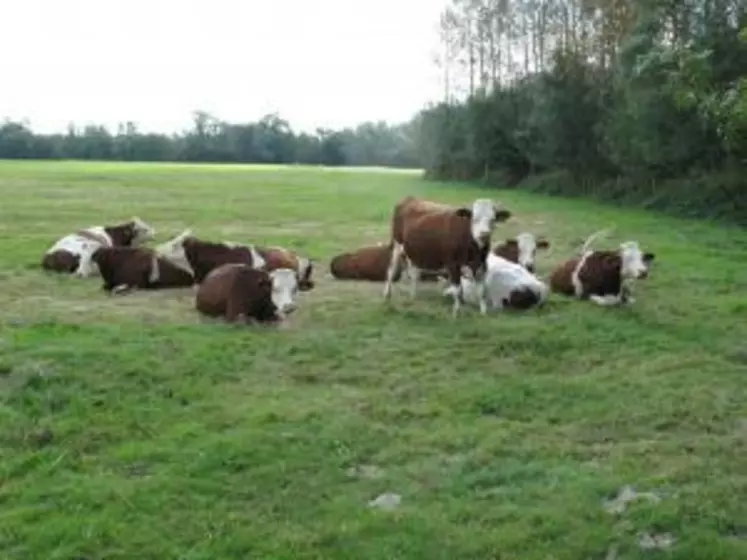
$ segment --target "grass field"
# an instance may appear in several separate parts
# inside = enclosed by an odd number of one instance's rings
[[[396,286],[391,310],[381,302],[381,285],[336,282],[327,277],[327,263],[335,253],[386,238],[391,207],[405,193],[446,201],[471,201],[481,191],[461,185],[427,184],[416,173],[249,167],[0,162],[0,454],[0,559],[424,559],[569,559],[658,558],[735,560],[747,557],[747,232],[699,222],[688,222],[583,202],[491,190],[517,217],[496,232],[497,239],[526,229],[549,237],[554,248],[537,261],[542,275],[592,231],[615,225],[607,246],[632,237],[658,256],[651,278],[638,286],[632,309],[607,309],[553,297],[542,312],[482,317],[473,309],[455,322],[435,285],[424,286],[417,302],[409,303],[406,286]],[[135,214],[157,227],[159,243],[188,226],[204,238],[282,244],[316,260],[317,290],[300,295],[301,310],[281,329],[241,329],[202,322],[193,311],[191,290],[107,297],[99,283],[43,274],[37,264],[44,250],[59,236],[86,225],[123,220]],[[631,502],[624,511],[609,513],[604,504],[628,484],[659,499]],[[370,508],[367,503],[386,491],[402,496],[394,510]],[[675,540],[667,550],[643,550],[645,535],[669,535]]]

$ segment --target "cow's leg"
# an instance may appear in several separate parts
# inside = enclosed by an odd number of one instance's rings
[[[110,290],[113,295],[125,293],[131,290],[132,286],[128,284],[124,283],[123,284],[119,284],[115,286]]]
[[[487,296],[487,286],[485,280],[487,279],[483,276],[484,277],[476,281],[477,292],[480,312],[483,315],[487,314],[488,305]]]
[[[600,296],[592,293],[589,297],[590,300],[596,304],[605,307],[613,306],[621,304],[621,299],[620,295],[615,294],[611,294]]]
[[[450,285],[447,290],[453,297],[452,317],[456,318],[460,311],[463,301],[463,297],[461,281],[461,268],[457,265],[451,265],[447,267]]]
[[[628,284],[623,284],[621,288],[620,296],[620,300],[621,304],[631,304],[635,302],[635,299],[632,294],[632,287]]]
[[[404,251],[403,246],[395,242],[393,245],[390,262],[387,272],[386,282],[384,287],[383,296],[385,300],[390,299],[391,295],[393,279],[400,261],[401,262]]]
[[[87,278],[91,276],[94,272],[93,263],[90,253],[84,253],[80,255],[78,267],[74,273],[74,276],[81,278]]]
[[[410,278],[410,296],[411,300],[415,300],[417,291],[417,285],[420,278],[421,273],[419,268],[415,266],[408,257],[407,262],[408,274]]]

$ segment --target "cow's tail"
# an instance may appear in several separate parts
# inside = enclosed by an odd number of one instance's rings
[[[606,236],[614,230],[614,224],[613,226],[598,231],[590,235],[583,244],[580,250],[580,254],[582,255],[590,249],[592,242],[601,237]]]

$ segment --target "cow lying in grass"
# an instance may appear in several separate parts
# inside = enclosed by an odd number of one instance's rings
[[[617,250],[590,250],[590,238],[584,245],[580,256],[569,259],[555,268],[550,277],[550,286],[553,292],[583,300],[588,299],[601,306],[610,306],[635,302],[632,296],[632,281],[647,278],[651,264],[655,257],[654,253],[643,252],[636,241],[622,242]]]
[[[277,269],[269,274],[265,271],[255,269],[248,265],[240,263],[230,263],[216,267],[207,274],[199,286],[195,298],[195,306],[198,312],[209,317],[221,318],[230,323],[240,322],[247,323],[257,322],[262,323],[280,321],[295,309],[292,299],[279,302],[276,297],[279,283],[286,287],[291,284],[296,285],[297,280],[295,271],[288,269]]]
[[[509,309],[522,310],[542,306],[547,299],[549,291],[547,285],[525,267],[491,252],[487,257],[487,271],[485,277],[485,283],[489,308],[498,310]],[[461,281],[463,297],[466,303],[479,305],[479,296],[478,287],[473,279],[463,277]],[[443,295],[448,295],[448,289]]]
[[[42,268],[49,271],[72,274],[77,277],[84,278],[92,276],[97,272],[96,267],[92,260],[93,253],[98,249],[104,247],[136,247],[153,238],[156,230],[137,217],[133,217],[131,221],[117,225],[93,226],[68,235],[60,239],[51,246],[43,256],[41,263]]]
[[[330,273],[336,280],[358,280],[376,282],[384,282],[387,278],[387,273],[391,260],[392,244],[378,243],[380,244],[361,247],[355,250],[339,254],[332,258],[330,262]],[[438,275],[421,271],[419,281],[438,281]],[[403,271],[403,262],[398,262],[392,281],[397,283],[400,279]]]
[[[212,270],[224,264],[241,263],[256,269],[268,272],[281,268],[291,269],[296,272],[299,291],[307,291],[313,289],[314,283],[312,279],[313,266],[310,260],[299,256],[286,249],[277,247],[262,247],[254,245],[242,245],[225,242],[214,242],[201,240],[193,236],[191,230],[186,230],[170,241],[160,245],[155,249],[159,254],[194,277],[195,283],[200,284]]]
[[[406,263],[411,282],[411,298],[415,298],[420,272],[425,271],[436,274],[446,272],[450,285],[447,290],[454,298],[452,316],[457,316],[461,306],[461,276],[465,274],[475,279],[477,284],[480,313],[487,313],[484,278],[492,231],[496,222],[506,221],[511,215],[510,211],[498,209],[490,199],[476,199],[470,208],[455,208],[407,196],[395,205],[391,221],[392,253],[383,294],[386,301],[390,298],[395,273],[402,260]]]
[[[378,282],[386,281],[388,268],[391,261],[392,244],[381,244],[365,246],[353,251],[338,254],[330,260],[330,273],[334,278],[342,280],[362,280]],[[399,262],[395,269],[392,281],[396,283],[400,279],[403,268]]]
[[[152,249],[141,247],[100,247],[92,254],[92,261],[98,268],[104,282],[102,288],[111,293],[120,293],[136,289],[149,290],[169,288],[186,287],[193,285],[194,281],[192,276],[159,255]]]

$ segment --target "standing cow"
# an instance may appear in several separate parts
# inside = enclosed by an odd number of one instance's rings
[[[485,315],[487,307],[484,279],[487,255],[490,249],[492,231],[496,223],[505,221],[512,215],[508,210],[500,209],[489,199],[476,199],[470,208],[455,208],[412,197],[406,197],[395,205],[391,223],[392,253],[383,294],[386,301],[390,299],[394,275],[401,260],[406,261],[411,282],[411,298],[415,299],[420,271],[438,274],[446,272],[450,285],[446,292],[451,294],[454,300],[452,315],[457,316],[462,304],[461,276],[465,275],[477,281],[480,312]]]

